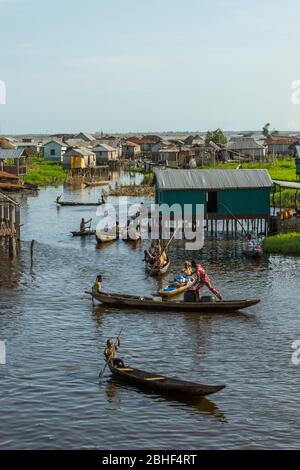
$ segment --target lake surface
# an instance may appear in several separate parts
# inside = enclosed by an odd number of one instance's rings
[[[228,298],[261,297],[261,303],[242,314],[214,315],[120,311],[92,305],[92,301],[83,291],[89,289],[98,273],[104,274],[104,289],[142,295],[155,293],[160,286],[157,280],[146,275],[142,258],[146,242],[135,248],[121,240],[97,250],[94,237],[84,240],[70,237],[69,232],[78,228],[81,217],[97,219],[93,207],[57,208],[54,200],[61,192],[65,200],[95,200],[102,189],[72,189],[62,188],[41,189],[38,197],[29,197],[22,210],[22,254],[10,263],[0,250],[0,339],[6,341],[7,363],[0,366],[1,395],[0,400],[0,449],[155,449],[220,449],[299,448],[299,402],[300,368],[291,364],[292,342],[300,338],[299,320],[300,308],[299,274],[300,258],[273,256],[258,260],[243,259],[239,241],[207,241],[202,252],[186,253],[182,242],[177,242],[170,247],[171,269],[164,282],[178,272],[186,258],[196,257],[203,262],[218,289]],[[120,355],[134,366],[206,384],[225,384],[226,388],[208,399],[190,400],[172,400],[116,382],[107,371],[99,385],[98,374],[104,363],[103,350],[107,338],[116,336],[123,327]],[[30,242],[34,238],[34,265],[30,268]]]

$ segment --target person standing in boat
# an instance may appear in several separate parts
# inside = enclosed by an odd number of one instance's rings
[[[86,222],[84,218],[81,219],[80,228],[80,232],[85,232],[86,230],[86,225],[91,223],[92,219],[92,218],[87,221]]]
[[[118,337],[115,343],[115,345],[110,338],[109,340],[108,338],[106,346],[104,350],[104,355],[107,362],[110,361],[114,360],[116,358],[117,352],[120,346],[120,340]]]
[[[200,294],[201,289],[205,286],[221,301],[223,300],[223,296],[213,287],[210,279],[206,272],[204,267],[200,264],[196,263],[195,259],[192,262],[192,268],[193,266],[196,270],[197,278],[194,288],[196,293],[196,301],[199,302],[201,297]]]
[[[102,288],[102,279],[103,281],[102,275],[98,275],[96,278],[95,282],[92,288],[92,292],[98,294],[96,293],[100,293]]]

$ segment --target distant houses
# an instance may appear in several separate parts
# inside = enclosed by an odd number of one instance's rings
[[[291,154],[290,147],[299,140],[299,139],[300,138],[287,136],[287,137],[278,136],[278,137],[274,136],[270,137],[265,140],[265,144],[267,145],[268,150],[268,154],[283,155],[287,155]]]
[[[255,161],[256,160],[260,161],[264,161],[266,156],[266,146],[257,142],[253,137],[238,137],[230,140],[226,147],[227,151],[229,155],[239,154],[242,156],[247,157],[251,160]]]
[[[26,174],[28,165],[28,156],[23,148],[14,148],[12,149],[0,149],[0,171],[5,171],[14,174],[18,176],[23,176]]]
[[[76,148],[69,148],[65,153],[63,157],[63,168],[69,170],[83,170],[89,168],[94,168],[96,165],[96,154],[90,149],[82,147]]]
[[[110,146],[110,145],[102,143],[101,143],[97,145],[97,146],[93,148],[93,152],[95,153],[96,157],[96,165],[102,165],[107,163],[111,161],[115,161],[118,160],[119,154],[118,149]]]
[[[48,142],[44,144],[43,150],[44,154],[44,159],[47,160],[51,161],[62,162],[67,147],[63,142],[53,139]]]

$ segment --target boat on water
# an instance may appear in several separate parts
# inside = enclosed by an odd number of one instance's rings
[[[159,295],[163,297],[168,298],[173,297],[180,294],[184,292],[190,288],[194,285],[197,279],[197,275],[193,275],[185,282],[187,283],[183,284],[175,280],[167,286],[159,291]]]
[[[111,182],[111,180],[98,180],[100,181],[95,181],[87,182],[83,183],[88,187],[101,186],[108,186]]]
[[[96,292],[85,291],[99,302],[109,307],[138,309],[151,310],[153,314],[159,311],[166,311],[193,312],[201,314],[204,313],[224,313],[235,312],[250,307],[259,303],[261,299],[230,300],[214,301],[202,301],[198,302],[166,300],[161,297],[145,297],[128,295],[116,293]]]
[[[112,228],[106,231],[104,230],[99,231],[97,230],[95,231],[95,235],[97,242],[97,243],[101,244],[108,243],[112,242],[119,238],[119,235],[117,230]]]
[[[148,273],[152,276],[156,276],[164,274],[168,271],[170,264],[170,260],[167,256],[167,261],[165,265],[163,266],[156,266],[148,262],[146,264],[146,269]]]
[[[250,258],[258,258],[262,257],[263,253],[262,245],[260,241],[255,240],[252,240],[248,241],[244,241],[242,245],[242,254],[247,257]]]
[[[175,377],[167,377],[160,374],[148,372],[128,366],[129,367],[117,367],[114,362],[118,362],[113,360],[108,362],[108,365],[114,377],[115,377],[131,384],[144,387],[156,392],[171,394],[182,394],[190,396],[203,396],[215,393],[225,388],[225,385],[207,385],[181,380]]]
[[[64,201],[55,201],[57,205],[64,207],[65,206],[100,206],[104,204],[106,203],[101,201],[95,202],[82,202]]]
[[[86,237],[90,236],[95,235],[96,231],[94,230],[88,230],[84,231],[71,231],[71,233],[73,236],[74,237]]]

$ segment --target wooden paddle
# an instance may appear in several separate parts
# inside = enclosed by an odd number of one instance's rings
[[[178,225],[178,226],[174,232],[172,236],[168,242],[163,250],[162,249],[161,255],[165,252],[166,254],[166,251],[174,237],[176,233],[181,226],[182,225]],[[160,257],[154,264],[151,269],[150,271],[150,275],[153,272],[157,265],[160,260]]]
[[[107,365],[109,361],[109,357],[106,361],[106,362],[102,370],[100,370],[99,375],[99,380],[101,379],[105,371]],[[115,341],[114,346],[115,348],[117,345],[122,332],[123,328],[121,328],[120,332]]]

